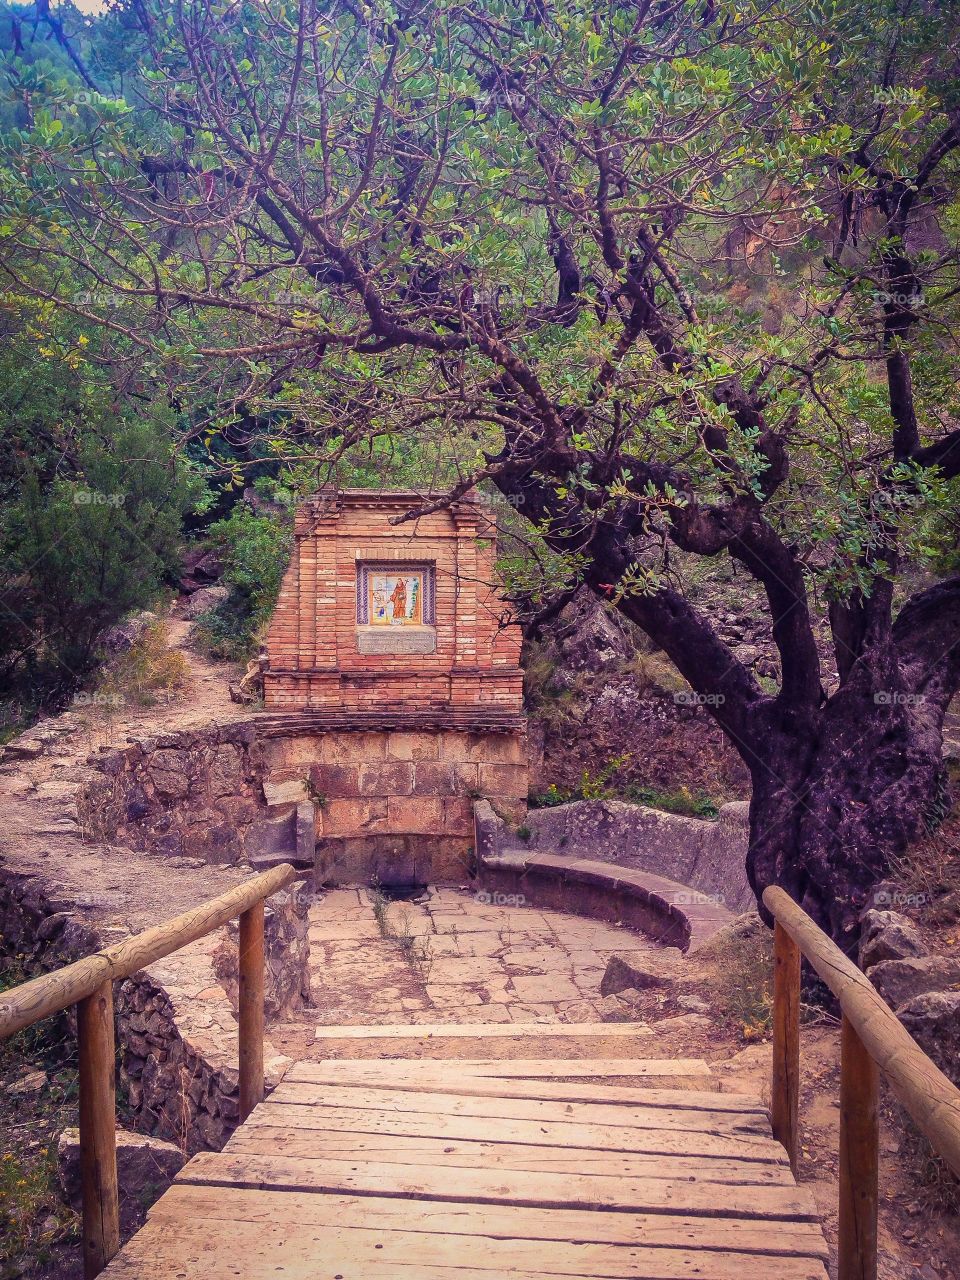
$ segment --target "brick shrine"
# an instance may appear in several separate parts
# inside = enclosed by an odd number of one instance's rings
[[[502,814],[518,820],[526,809],[528,775],[519,632],[499,591],[495,577],[496,525],[489,506],[473,496],[407,523],[395,519],[424,501],[411,492],[344,490],[322,493],[297,508],[294,549],[267,637],[264,677],[265,727],[272,726],[264,745],[272,787],[302,780],[314,802],[318,869],[328,883],[457,881],[466,875],[474,842],[473,802],[483,796]]]

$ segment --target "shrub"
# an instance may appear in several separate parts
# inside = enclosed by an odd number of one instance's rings
[[[245,504],[237,507],[230,516],[211,526],[210,535],[224,563],[223,583],[231,590],[228,599],[200,618],[194,632],[196,643],[213,657],[240,662],[252,655],[275,606],[292,543],[292,527],[288,514],[257,514]]]

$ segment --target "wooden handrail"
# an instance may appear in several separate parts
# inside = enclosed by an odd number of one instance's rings
[[[877,1096],[878,1070],[885,1075],[899,1101],[950,1168],[960,1177],[960,1091],[923,1052],[867,978],[781,887],[771,885],[763,893],[763,902],[775,919],[775,960],[772,1107],[775,1132],[795,1165],[798,1146],[796,1091],[799,1074],[799,956],[801,952],[839,1002],[842,1012],[840,1182],[838,1280],[875,1280],[877,1272],[878,1141]]]
[[[72,1005],[76,1005],[79,1058],[79,1116],[82,1200],[82,1237],[85,1280],[93,1280],[119,1250],[119,1201],[116,1160],[115,1053],[112,985],[239,916],[239,1113],[243,1121],[264,1097],[264,900],[304,874],[284,863],[175,918],[67,966],[23,984],[0,996],[0,1040]]]
[[[46,1017],[63,1010],[90,995],[105,982],[123,979],[218,928],[303,875],[288,864],[283,864],[241,884],[219,896],[161,924],[55,971],[27,982],[0,996],[0,1040]]]

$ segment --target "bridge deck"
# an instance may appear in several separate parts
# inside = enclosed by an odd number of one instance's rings
[[[769,1280],[826,1280],[827,1251],[812,1198],[793,1179],[782,1149],[771,1137],[766,1109],[754,1098],[682,1087],[706,1068],[698,1063],[618,1061],[577,1062],[344,1059],[300,1064],[236,1132],[222,1152],[196,1155],[104,1274],[110,1280],[308,1280],[471,1280],[641,1277],[645,1280],[739,1280],[754,1274]],[[649,1076],[674,1087],[643,1088],[610,1083],[628,1073],[633,1078]]]

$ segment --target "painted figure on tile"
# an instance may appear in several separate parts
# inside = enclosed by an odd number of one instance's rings
[[[393,606],[392,619],[393,623],[401,623],[406,621],[407,615],[407,590],[406,583],[402,577],[397,579],[391,598],[391,602]]]
[[[423,625],[423,573],[415,571],[408,571],[402,574],[372,573],[368,580],[369,621],[373,625],[401,626]]]

